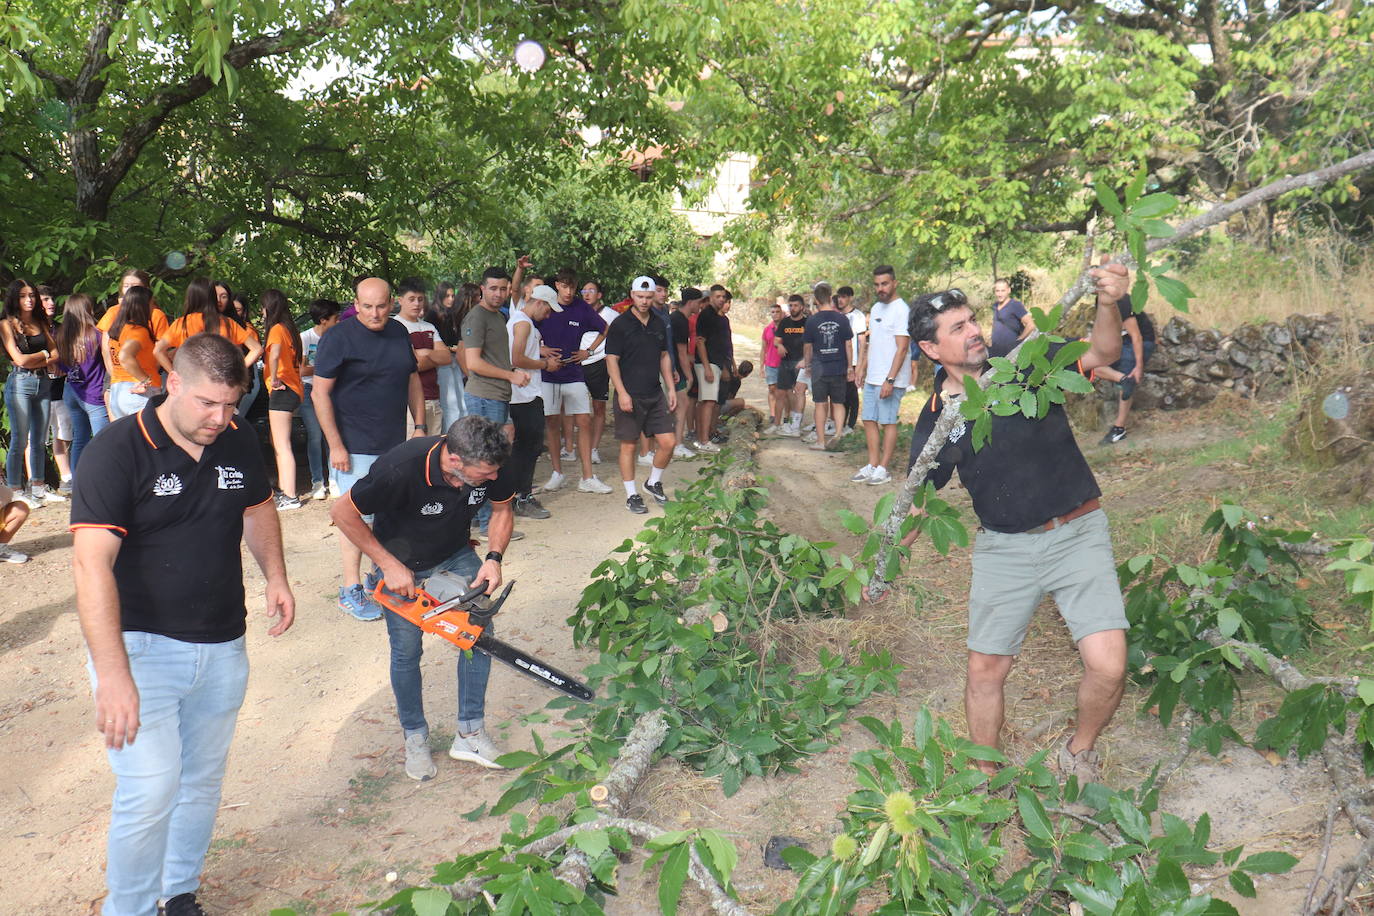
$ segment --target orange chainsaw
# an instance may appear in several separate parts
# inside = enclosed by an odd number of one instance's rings
[[[492,619],[510,595],[514,581],[508,584],[497,599],[491,602],[485,595],[485,582],[469,589],[462,578],[452,573],[443,572],[431,576],[416,588],[416,596],[412,600],[386,589],[384,580],[377,582],[373,595],[378,602],[428,633],[436,634],[463,650],[479,650],[545,685],[584,701],[593,699],[594,693],[579,681],[492,636],[488,631]]]

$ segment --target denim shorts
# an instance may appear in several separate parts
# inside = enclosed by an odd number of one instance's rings
[[[863,390],[861,420],[871,422],[876,422],[881,425],[895,425],[898,421],[899,406],[906,389],[894,387],[893,393],[886,398],[880,398],[879,395],[882,385],[865,384]]]
[[[774,367],[764,366],[766,384],[774,387],[778,381],[780,367]]]
[[[483,398],[464,392],[464,406],[468,415],[475,414],[503,425],[509,423],[509,401]]]
[[[348,492],[354,483],[366,476],[372,466],[380,456],[349,453],[350,469],[346,472],[331,468],[331,477],[336,495],[341,495]]]
[[[1100,508],[1046,532],[1010,534],[981,529],[975,541],[969,603],[968,649],[984,654],[1013,656],[1019,654],[1032,614],[1046,593],[1053,595],[1074,642],[1099,631],[1129,628],[1120,591],[1106,515]]]
[[[1125,375],[1129,375],[1136,367],[1134,349],[1129,338],[1123,338],[1123,346],[1121,356],[1111,367]],[[1123,378],[1120,383],[1122,400],[1131,400],[1137,384],[1133,379]],[[1143,363],[1147,366],[1155,348],[1155,341],[1142,341],[1142,348]]]

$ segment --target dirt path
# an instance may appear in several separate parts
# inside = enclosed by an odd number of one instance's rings
[[[468,822],[457,816],[497,797],[508,777],[447,759],[455,711],[454,653],[444,643],[428,640],[424,664],[427,710],[437,749],[438,778],[421,785],[403,777],[400,734],[388,681],[387,642],[383,624],[354,622],[332,607],[338,576],[337,532],[327,524],[327,505],[307,503],[304,509],[283,516],[288,564],[298,604],[297,625],[280,639],[268,639],[260,610],[264,582],[246,557],[249,600],[249,652],[253,669],[230,760],[216,832],[206,869],[203,900],[212,914],[265,913],[275,906],[296,905],[304,912],[328,913],[387,895],[389,871],[412,883],[423,882],[435,861],[494,843],[505,819]],[[27,566],[3,566],[0,613],[0,755],[10,771],[0,787],[0,860],[8,863],[0,880],[0,913],[84,915],[103,893],[104,847],[113,782],[94,728],[84,646],[74,611],[70,544],[64,509],[49,507],[36,512],[17,544],[35,557]],[[499,620],[501,636],[572,672],[593,658],[574,650],[565,623],[594,567],[648,518],[626,512],[615,466],[603,463],[596,470],[617,492],[603,496],[562,491],[542,497],[554,517],[545,521],[517,520],[528,536],[509,550],[505,575],[520,581]],[[555,695],[502,665],[494,665],[488,696],[488,722],[506,750],[531,748],[530,729],[519,722]],[[691,461],[667,469],[669,488],[696,472]],[[534,726],[547,736],[560,726],[556,721]],[[615,445],[608,437],[600,451],[613,460]],[[547,462],[541,462],[538,479],[547,479]]]

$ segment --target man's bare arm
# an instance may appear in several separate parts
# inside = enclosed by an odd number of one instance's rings
[[[121,609],[113,567],[123,540],[115,533],[106,529],[81,527],[74,531],[73,564],[79,620],[96,675],[96,707],[97,729],[104,734],[107,748],[117,749],[134,742],[139,726],[139,694],[133,680],[121,630]]]
[[[294,597],[291,592],[285,566],[279,517],[272,499],[269,499],[245,511],[243,539],[256,561],[266,580],[266,613],[269,618],[277,618],[277,622],[269,628],[269,635],[277,637],[289,629],[294,621]]]

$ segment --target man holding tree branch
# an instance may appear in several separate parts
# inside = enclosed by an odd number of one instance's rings
[[[955,427],[927,479],[942,488],[957,467],[980,524],[974,550],[969,605],[968,666],[964,705],[973,741],[997,748],[1004,719],[1004,684],[1024,640],[1032,614],[1046,592],[1053,594],[1084,662],[1084,675],[1079,687],[1076,729],[1058,753],[1062,775],[1077,775],[1080,784],[1100,779],[1096,740],[1111,719],[1121,699],[1125,675],[1127,625],[1100,490],[1075,441],[1062,404],[1050,402],[1042,417],[992,415],[990,436],[981,449],[974,449],[970,421]],[[962,292],[951,290],[919,297],[910,311],[910,337],[937,366],[933,396],[920,413],[911,442],[911,465],[923,449],[947,400],[964,396],[966,378],[977,379],[989,368],[988,343]],[[1128,271],[1115,263],[1093,271],[1097,294],[1097,312],[1087,351],[1066,369],[1085,374],[1120,357],[1121,317],[1116,302],[1128,290]],[[1049,345],[1045,358],[1051,361],[1066,342]],[[986,762],[979,765],[992,774],[996,766]]]

